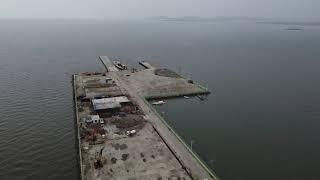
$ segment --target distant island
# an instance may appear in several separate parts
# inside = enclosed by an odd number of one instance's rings
[[[304,29],[300,28],[288,28],[285,30],[292,31],[300,31]]]
[[[156,16],[149,19],[153,20],[164,21],[184,22],[210,22],[229,21],[240,21],[238,20],[247,21],[262,21],[267,20],[269,19],[263,18],[245,17],[228,17],[224,16],[210,17],[189,16],[176,17],[160,16]]]
[[[256,23],[267,24],[283,25],[294,26],[320,26],[320,21],[259,21]]]
[[[264,18],[251,17],[239,16],[234,16],[236,17],[230,16],[223,16],[209,17],[189,16],[174,17],[164,16],[157,16],[149,18],[149,20],[163,21],[174,22],[215,22],[236,21],[249,21],[261,24],[272,24],[277,25],[298,26],[320,26],[320,21],[314,20],[304,20],[298,19],[300,20],[294,19],[284,19]],[[286,30],[303,30],[300,28],[289,28]]]

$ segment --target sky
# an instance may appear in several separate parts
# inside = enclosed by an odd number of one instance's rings
[[[320,18],[320,0],[0,0],[0,18],[88,18],[111,19],[133,19],[146,18],[156,16],[169,16],[173,17],[184,16],[199,16],[203,17],[230,16],[260,17],[265,18]]]

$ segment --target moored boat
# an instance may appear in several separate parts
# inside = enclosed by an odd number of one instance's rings
[[[118,69],[122,70],[126,70],[127,68],[127,66],[126,66],[119,61],[113,61],[113,63]]]
[[[152,105],[161,105],[165,104],[165,101],[156,101],[158,102],[153,102]]]

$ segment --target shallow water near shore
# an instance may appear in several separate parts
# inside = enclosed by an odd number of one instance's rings
[[[187,142],[194,141],[193,147],[216,172],[223,179],[319,179],[320,175],[318,168],[320,145],[320,71],[320,26],[305,26],[302,31],[287,31],[287,25],[271,24],[258,24],[254,22],[215,22],[209,23],[185,22],[167,22],[151,21],[127,22],[64,20],[0,20],[0,98],[1,102],[0,115],[0,179],[78,179],[78,174],[72,96],[71,74],[90,71],[103,71],[104,69],[97,59],[98,55],[107,55],[111,57],[119,57],[128,64],[138,67],[137,62],[140,56],[154,63],[168,66],[208,87],[212,92],[206,101],[201,101],[196,97],[188,99],[169,99],[165,105],[156,108]]]

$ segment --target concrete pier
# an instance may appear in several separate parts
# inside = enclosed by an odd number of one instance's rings
[[[217,177],[196,154],[189,147],[179,135],[166,122],[157,112],[147,100],[147,98],[159,98],[188,95],[206,94],[210,92],[201,86],[165,68],[150,68],[136,72],[130,72],[129,70],[119,71],[114,71],[112,62],[105,56],[99,56],[106,69],[106,73],[82,74],[74,76],[74,89],[77,118],[80,155],[81,179],[126,179],[130,178],[139,179],[217,179]],[[96,91],[100,98],[109,98],[115,96],[115,94],[127,97],[131,103],[122,104],[120,109],[110,109],[112,104],[107,105],[108,109],[101,111],[94,111],[90,102],[96,97],[93,93]],[[102,124],[89,123],[87,119],[94,114],[99,116],[102,120]],[[133,136],[127,133],[134,130]],[[115,89],[118,93],[114,93]]]
[[[107,56],[99,56],[99,58],[105,67],[108,72],[111,72],[118,71],[118,70]]]

